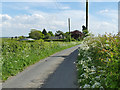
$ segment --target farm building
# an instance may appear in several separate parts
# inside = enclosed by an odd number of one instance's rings
[[[83,34],[81,31],[77,30],[70,32],[71,33],[71,37],[75,39],[82,38]]]

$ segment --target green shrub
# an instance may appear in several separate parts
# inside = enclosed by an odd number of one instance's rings
[[[71,41],[76,41],[76,39],[72,38],[71,37]]]

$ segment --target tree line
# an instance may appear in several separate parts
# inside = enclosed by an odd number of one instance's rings
[[[46,39],[51,39],[52,36],[52,39],[57,39],[55,38],[60,39],[66,39],[68,42],[70,40],[70,36],[72,41],[78,40],[82,40],[84,37],[89,36],[89,33],[85,26],[83,24],[82,28],[82,32],[78,30],[76,31],[79,31],[78,34],[79,32],[83,34],[79,37],[79,36],[75,34],[74,33],[73,36],[71,32],[65,32],[65,33],[60,30],[56,31],[54,35],[52,31],[51,31],[46,32],[48,31],[44,28],[42,31],[35,29],[31,29],[31,30],[28,37],[21,36],[17,37],[17,36],[14,38],[19,38],[19,40],[22,39],[27,38],[31,38],[37,40],[41,39],[48,40]],[[13,37],[10,38],[13,39]]]
[[[56,31],[56,33],[54,35],[52,31],[48,31],[48,33],[46,29],[43,29],[43,31],[38,30],[34,29],[33,28],[29,34],[29,38],[32,38],[37,40],[42,39],[49,39],[51,37],[55,37],[59,36],[63,39],[70,37],[69,36],[69,32],[63,33],[65,32],[59,31],[61,30]]]
[[[52,31],[48,31],[47,33],[46,29],[43,29],[42,33],[40,30],[32,29],[30,33],[29,32],[29,37],[37,40],[42,39],[47,39],[52,36],[54,36],[53,32]]]

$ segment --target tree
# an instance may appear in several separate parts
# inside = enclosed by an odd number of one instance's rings
[[[69,32],[67,32],[63,34],[65,35],[63,36],[68,37],[69,36]]]
[[[55,36],[60,36],[60,35],[64,36],[64,33],[62,31],[58,30],[57,32],[56,30]]]
[[[88,33],[89,33],[86,27],[83,25],[82,28],[82,32],[86,38],[87,35],[88,37]]]
[[[48,31],[48,32],[51,36],[55,36],[54,35],[52,31]]]
[[[43,29],[42,34],[47,35],[47,33],[46,29]]]
[[[13,37],[10,38],[13,39]]]
[[[32,32],[36,31],[36,29],[31,29],[31,33]]]
[[[41,39],[44,37],[44,33],[43,35],[42,32],[38,30],[32,29],[30,33],[29,32],[29,37],[34,39],[38,39],[36,40]]]
[[[24,39],[26,37],[22,36],[17,37],[20,39]]]
[[[82,31],[84,32],[82,33],[86,36],[84,37],[88,36],[88,32],[89,33],[87,29],[86,29]]]
[[[15,36],[15,39],[17,39],[17,36]]]
[[[45,35],[44,39],[49,39],[50,35],[51,37],[50,33],[47,33],[47,35]]]

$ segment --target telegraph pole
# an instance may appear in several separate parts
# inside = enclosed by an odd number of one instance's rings
[[[86,0],[86,28],[88,31],[88,0]]]
[[[70,36],[69,41],[71,41],[71,37],[70,28],[70,18],[68,18],[68,22],[69,32],[69,38]]]
[[[118,3],[118,33],[120,36],[120,0]]]

